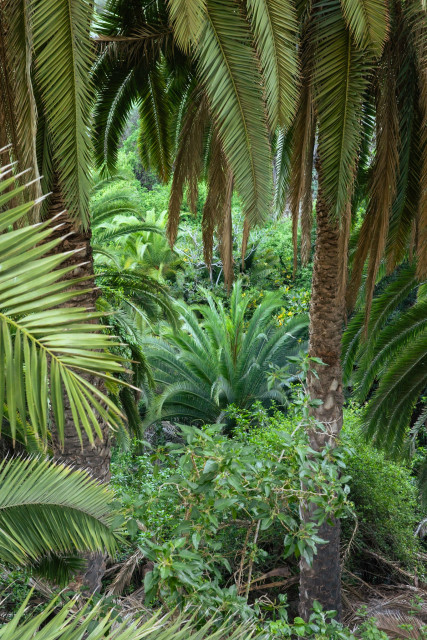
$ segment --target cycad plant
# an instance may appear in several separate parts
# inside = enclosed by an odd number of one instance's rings
[[[180,330],[160,338],[147,338],[144,343],[147,358],[153,370],[154,381],[162,392],[148,413],[147,423],[162,419],[179,419],[200,424],[226,421],[226,409],[231,403],[242,409],[249,409],[256,401],[270,407],[273,402],[282,407],[287,404],[287,387],[279,384],[269,385],[269,374],[273,374],[273,368],[283,368],[290,365],[289,356],[295,356],[304,346],[308,321],[306,316],[297,316],[284,325],[279,326],[274,315],[282,306],[281,296],[267,292],[250,319],[246,318],[250,299],[242,290],[241,283],[236,282],[232,291],[229,311],[225,308],[222,302],[205,290],[206,304],[187,307],[183,302],[178,305],[182,326]]]

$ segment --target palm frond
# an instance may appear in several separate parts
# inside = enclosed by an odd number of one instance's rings
[[[411,293],[417,284],[415,276],[415,270],[413,266],[407,266],[398,273],[396,278],[387,288],[385,292],[373,300],[371,312],[368,325],[368,329],[364,337],[363,332],[365,317],[364,309],[357,312],[351,320],[343,336],[342,357],[344,373],[344,378],[349,379],[355,362],[356,354],[363,339],[365,340],[363,348],[372,350],[373,346],[380,333],[398,307]],[[366,343],[366,335],[370,339]]]
[[[396,19],[394,40],[393,44],[395,53],[394,60],[396,67],[396,88],[398,111],[400,141],[399,156],[399,170],[397,182],[396,195],[393,202],[389,226],[389,231],[386,249],[387,266],[390,273],[404,258],[407,252],[414,221],[416,218],[420,193],[420,180],[421,152],[420,143],[422,138],[421,123],[421,117],[418,101],[418,83],[415,53],[408,21],[403,14],[399,14]]]
[[[203,149],[204,135],[209,122],[209,112],[206,97],[203,92],[197,91],[193,95],[183,121],[175,163],[175,170],[173,176],[168,211],[167,236],[172,247],[175,243],[177,235],[185,184],[191,175],[198,175],[203,163]]]
[[[361,48],[370,47],[377,57],[381,56],[382,49],[387,35],[388,25],[387,5],[380,0],[341,0],[344,15],[350,30],[357,44]]]
[[[173,143],[169,121],[169,96],[167,90],[167,79],[162,67],[159,63],[149,71],[145,85],[139,87],[139,92],[141,99],[139,110],[140,116],[140,129],[139,148],[143,147],[150,163],[148,168],[152,168],[163,182],[168,182],[172,166],[172,149]]]
[[[75,299],[78,294],[69,287],[80,281],[63,279],[75,266],[60,267],[69,254],[50,254],[63,239],[48,240],[52,230],[47,223],[8,230],[30,210],[33,202],[25,203],[11,209],[5,208],[25,187],[15,187],[15,177],[7,178],[8,168],[2,171],[0,178],[0,206],[5,207],[0,215],[0,324],[1,330],[0,353],[0,407],[6,400],[11,434],[15,439],[18,414],[22,422],[27,420],[27,411],[35,434],[43,439],[47,436],[49,402],[54,414],[60,441],[64,438],[64,394],[68,398],[79,437],[83,428],[92,442],[94,431],[100,436],[100,428],[95,413],[99,414],[106,422],[116,426],[121,421],[120,412],[110,400],[80,374],[88,371],[105,378],[122,371],[120,359],[107,351],[116,342],[98,330],[90,321],[100,316],[78,307],[58,308],[60,304]]]
[[[278,124],[282,127],[289,126],[294,113],[297,96],[297,48],[296,44],[297,26],[296,12],[292,3],[287,0],[283,1],[273,0],[248,0],[247,4],[249,17],[262,64],[268,110],[273,132]]]
[[[356,49],[351,36],[345,25],[338,0],[329,0],[319,4],[316,20],[316,31],[315,70],[314,79],[318,120],[318,149],[321,166],[324,195],[334,217],[340,219],[350,198],[356,166],[357,151],[359,146],[363,97],[368,83],[370,72],[366,54]]]
[[[364,420],[368,437],[374,436],[377,443],[395,453],[401,451],[408,433],[409,422],[416,402],[427,386],[427,333],[424,332],[411,341],[405,349],[383,374],[378,388],[375,392],[364,414]]]
[[[108,506],[112,499],[112,492],[103,485],[97,483],[84,471],[74,471],[69,467],[38,458],[14,458],[0,462],[0,560],[23,566],[39,559],[49,553],[67,553],[77,550],[94,550],[104,549],[111,553],[115,550],[116,544],[112,529],[112,524],[114,517]]]
[[[301,209],[301,252],[304,256],[303,264],[307,259],[311,245],[311,229],[312,207],[311,196],[312,182],[313,159],[315,136],[314,100],[312,83],[313,63],[313,47],[310,41],[311,25],[309,24],[306,28],[303,40],[302,51],[302,67],[301,71],[302,83],[297,114],[294,122],[292,144],[292,152],[290,162],[290,183],[289,187],[290,195],[289,201],[292,218],[292,231],[294,266],[293,270],[295,275],[297,265],[297,239],[298,223]]]
[[[34,181],[30,186],[29,197],[34,200],[38,199],[41,195],[36,149],[37,109],[31,76],[32,60],[32,41],[30,7],[26,0],[16,2],[9,0],[5,3],[3,10],[7,20],[7,25],[3,32],[6,46],[6,53],[12,86],[9,86],[10,98],[7,91],[2,91],[3,101],[8,98],[14,101],[9,105],[13,110],[13,121],[9,123],[11,127],[15,126],[16,130],[9,136],[12,147],[12,151],[17,157],[19,170],[32,169]]]
[[[174,36],[178,44],[186,53],[190,52],[192,45],[198,41],[202,30],[205,18],[206,6],[205,0],[169,0],[168,4],[170,17],[174,31]]]
[[[91,41],[89,36],[93,10],[93,1],[85,0],[76,3],[69,0],[51,0],[41,3],[35,0],[31,0],[33,37],[36,54],[37,80],[40,86],[46,115],[49,120],[49,129],[52,139],[52,145],[63,198],[70,215],[87,227],[89,221],[88,210],[90,175],[86,168],[90,165],[91,149],[89,131],[90,118],[89,114],[93,96],[92,85],[89,77],[93,54]]]
[[[226,156],[235,179],[235,186],[242,199],[244,213],[251,223],[259,222],[264,219],[270,208],[271,161],[269,143],[261,90],[261,80],[254,53],[251,46],[249,29],[240,12],[238,5],[232,2],[225,4],[216,0],[209,0],[207,4],[207,16],[202,34],[196,48],[199,75],[203,80],[208,96],[213,117],[216,122]]]
[[[63,605],[58,597],[50,601],[43,611],[28,617],[27,609],[32,593],[31,591],[12,619],[0,628],[0,640],[14,640],[18,637],[23,638],[34,638],[34,640],[79,640],[86,635],[92,640],[160,640],[222,640],[226,638],[230,640],[243,640],[253,636],[254,632],[249,623],[238,625],[228,618],[220,625],[215,618],[200,626],[194,613],[184,612],[180,615],[164,614],[160,612],[142,623],[140,620],[130,621],[126,619],[122,621],[110,613],[105,614],[105,604],[102,599],[95,604],[90,600],[82,607],[76,598]]]
[[[358,244],[354,258],[350,285],[347,296],[347,306],[350,310],[354,307],[362,276],[364,264],[369,254],[369,260],[366,289],[366,317],[368,318],[370,311],[372,297],[379,266],[386,245],[389,220],[392,204],[396,191],[396,186],[399,158],[399,135],[396,93],[396,85],[391,61],[392,51],[388,44],[384,56],[384,67],[381,75],[378,79],[376,152],[372,172],[369,202],[364,220],[359,235]]]

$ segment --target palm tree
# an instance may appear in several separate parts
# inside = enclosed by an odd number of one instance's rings
[[[248,305],[250,300],[242,290],[240,280],[234,285],[230,299],[230,311],[225,310],[223,303],[205,290],[206,304],[189,308],[183,303],[178,304],[182,326],[179,332],[169,334],[162,338],[147,338],[144,342],[144,351],[153,370],[154,381],[163,391],[146,418],[148,424],[160,419],[180,418],[203,424],[227,421],[227,408],[231,403],[242,409],[249,409],[256,401],[270,407],[274,403],[283,406],[288,404],[287,387],[282,384],[269,385],[268,378],[275,368],[290,367],[289,356],[294,356],[301,350],[308,321],[305,316],[296,316],[280,327],[275,318],[282,305],[280,296],[270,293],[265,296],[254,312],[251,318],[247,320]]]
[[[179,109],[171,109],[179,131],[170,210],[170,238],[175,238],[179,208],[185,183],[191,195],[196,176],[200,176],[200,159],[206,156],[211,196],[231,193],[233,177],[244,204],[249,226],[268,212],[269,197],[268,178],[270,171],[262,99],[255,87],[264,84],[270,133],[275,134],[277,124],[282,126],[278,139],[277,203],[283,203],[288,185],[294,222],[294,247],[299,218],[303,229],[303,260],[307,258],[310,240],[312,171],[316,156],[318,187],[316,208],[317,234],[310,319],[310,356],[322,360],[308,380],[311,397],[323,401],[312,412],[324,429],[310,433],[315,450],[337,439],[341,430],[343,396],[340,358],[346,294],[348,308],[352,307],[365,261],[369,262],[368,302],[384,251],[390,270],[415,243],[419,276],[427,269],[426,214],[427,147],[426,14],[421,1],[402,4],[399,0],[359,3],[355,0],[319,0],[294,7],[272,1],[250,0],[243,6],[230,0],[220,5],[214,0],[192,4],[188,13],[180,0],[169,2],[169,17],[164,5],[116,0],[108,3],[113,17],[106,19],[101,37],[105,44],[94,75],[102,79],[97,108],[98,162],[114,160],[114,150],[129,106],[140,101],[143,122],[151,122],[144,109],[150,104],[158,126],[145,126],[142,141],[161,158],[168,158],[159,131],[167,138],[167,120],[156,106],[171,104],[160,100],[162,83],[154,78],[165,70],[180,82],[179,69],[185,78]],[[314,600],[340,612],[339,525],[331,521],[320,534],[331,543],[320,548],[312,566],[301,565],[301,613],[306,618]],[[373,147],[375,152],[366,194],[369,204],[353,266],[350,287],[346,287],[348,243],[353,195],[366,183],[366,156]],[[214,206],[204,217],[208,258],[211,232],[220,222],[224,245],[229,244],[230,217],[227,198],[207,198],[220,203],[220,216]],[[285,94],[295,75],[295,39],[298,30],[302,89],[295,109],[295,92]],[[261,78],[248,35],[251,30],[262,69]],[[173,102],[176,84],[164,81]],[[211,144],[206,155],[206,137]]]
[[[312,166],[316,165],[318,181],[316,212],[317,229],[310,315],[310,336],[309,355],[322,360],[327,366],[317,365],[308,382],[311,397],[323,401],[320,406],[313,408],[313,415],[325,428],[311,432],[312,447],[316,450],[337,439],[341,430],[343,397],[340,356],[346,297],[348,310],[353,307],[365,261],[368,265],[366,314],[368,314],[376,275],[385,251],[389,270],[415,245],[419,275],[425,272],[427,262],[424,235],[426,210],[422,194],[425,189],[427,148],[425,144],[427,107],[425,99],[425,35],[426,15],[420,5],[403,6],[399,3],[369,3],[366,13],[356,2],[313,2],[312,10],[303,15],[301,58],[304,83],[294,125],[281,139],[280,165],[282,186],[289,184],[295,238],[299,215],[306,234],[311,225],[304,218],[311,210],[305,204],[310,198]],[[340,611],[339,523],[332,521],[319,534],[330,543],[320,548],[311,567],[302,562],[300,584],[300,607],[302,616],[306,617],[315,598],[326,607]],[[375,151],[365,195],[369,204],[353,262],[350,286],[346,286],[348,241],[351,219],[352,194],[364,186],[366,154],[374,147]],[[309,130],[315,126],[317,139],[316,156]]]
[[[271,159],[269,136],[261,86],[264,86],[271,123],[286,125],[290,120],[296,95],[296,14],[291,2],[249,2],[242,13],[232,1],[219,5],[214,2],[196,4],[194,10],[180,1],[170,4],[168,10],[165,2],[109,0],[98,30],[100,53],[92,75],[98,89],[95,113],[94,145],[97,165],[106,172],[114,172],[118,143],[129,112],[134,103],[139,106],[141,119],[140,148],[144,165],[153,167],[164,181],[168,180],[175,164],[169,208],[168,233],[171,244],[175,243],[184,189],[186,185],[190,207],[195,209],[198,179],[203,175],[208,181],[208,194],[203,213],[205,260],[209,267],[212,256],[212,237],[215,230],[219,234],[225,282],[229,289],[232,281],[231,226],[231,197],[234,186],[241,195],[247,221],[243,249],[244,254],[250,225],[265,218],[270,207]],[[261,61],[262,75],[257,62],[258,54]]]

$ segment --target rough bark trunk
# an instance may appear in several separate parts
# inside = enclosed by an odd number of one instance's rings
[[[320,359],[328,366],[314,365],[318,376],[309,375],[308,384],[311,399],[322,399],[323,404],[313,409],[313,416],[324,425],[325,431],[318,430],[310,432],[311,447],[320,452],[327,443],[333,444],[342,427],[343,416],[342,412],[343,400],[341,358],[341,343],[343,324],[344,300],[342,294],[342,266],[340,262],[340,226],[331,221],[328,207],[322,195],[321,175],[319,175],[319,187],[316,210],[317,226],[316,248],[313,268],[312,291],[310,314],[310,332],[309,355]],[[302,559],[300,566],[300,615],[307,620],[314,600],[319,601],[326,610],[335,609],[341,617],[340,536],[340,522],[336,520],[330,524],[324,523],[319,532],[319,537],[328,540],[328,544],[318,546],[318,550],[311,567]],[[310,518],[310,510],[301,510],[304,518]]]
[[[97,436],[92,446],[86,434],[82,429],[82,445],[80,442],[76,430],[67,396],[64,400],[65,423],[64,428],[64,444],[60,443],[53,423],[52,428],[52,439],[55,459],[80,469],[86,469],[93,477],[101,482],[108,482],[110,478],[110,462],[111,454],[110,433],[108,425],[99,417],[100,426],[103,437],[101,441]],[[55,224],[62,223],[61,228],[55,230],[50,238],[68,236],[55,248],[55,252],[63,252],[77,249],[78,253],[71,255],[63,265],[75,265],[75,269],[68,273],[66,278],[86,278],[83,282],[76,284],[76,290],[90,288],[91,290],[78,296],[75,300],[69,302],[64,306],[71,306],[75,304],[85,307],[89,310],[94,310],[98,293],[93,287],[93,257],[90,243],[91,233],[78,228],[68,217],[65,212],[61,218],[55,220]],[[75,588],[82,586],[87,588],[92,592],[99,590],[102,577],[105,571],[105,557],[99,553],[87,555],[86,571],[77,576],[76,580],[71,586]],[[49,218],[63,210],[61,198],[57,196],[52,199],[49,209]],[[86,378],[94,385],[99,388],[103,388],[103,381],[95,376],[86,373]]]

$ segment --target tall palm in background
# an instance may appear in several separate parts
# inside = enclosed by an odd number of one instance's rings
[[[310,395],[323,403],[312,411],[324,429],[311,431],[312,445],[316,450],[337,439],[342,425],[342,401],[341,340],[346,306],[352,309],[364,266],[368,261],[367,314],[379,264],[385,251],[390,270],[409,250],[416,254],[419,276],[427,270],[426,215],[427,150],[426,145],[427,88],[426,79],[426,12],[421,2],[380,1],[361,3],[353,0],[301,3],[294,6],[267,0],[251,0],[243,4],[172,0],[167,7],[138,0],[126,4],[117,0],[110,2],[100,37],[105,42],[95,70],[96,81],[102,79],[97,104],[98,163],[113,166],[115,149],[129,107],[136,102],[141,108],[143,158],[151,154],[163,160],[170,158],[169,134],[178,132],[170,209],[170,234],[172,241],[177,227],[175,208],[181,201],[181,185],[187,183],[190,196],[201,166],[207,166],[210,192],[228,194],[234,185],[242,198],[249,225],[261,220],[269,210],[269,138],[279,130],[276,200],[280,210],[289,196],[294,222],[294,247],[300,218],[302,229],[302,259],[306,262],[310,247],[312,173],[315,162],[318,176],[316,253],[314,263],[310,331],[310,356],[321,359],[327,366],[317,365],[309,380]],[[301,613],[306,616],[315,598],[328,608],[340,611],[339,524],[331,521],[320,534],[330,543],[321,547],[311,567],[301,563]],[[347,258],[352,206],[362,192],[367,199],[368,207],[347,288]],[[301,80],[298,98],[289,88],[295,78],[296,37],[299,41]],[[205,209],[206,252],[209,256],[209,237],[218,220]],[[227,225],[227,200],[218,199],[223,230]],[[166,68],[168,78],[180,78],[176,83],[157,80]],[[373,150],[374,161],[367,172],[367,159]],[[258,88],[263,83],[265,102]],[[254,57],[259,54],[261,73]],[[181,98],[175,102],[177,84]]]
[[[94,144],[97,165],[104,171],[114,171],[118,144],[130,109],[136,104],[140,112],[140,148],[145,165],[155,169],[162,180],[168,181],[174,165],[167,232],[171,243],[175,242],[184,190],[186,186],[191,210],[196,209],[198,180],[203,176],[207,179],[208,193],[203,212],[203,226],[205,261],[209,267],[212,256],[212,239],[215,229],[219,236],[226,285],[230,288],[232,277],[231,198],[233,187],[240,193],[247,222],[243,250],[244,254],[249,226],[266,218],[270,209],[271,191],[271,155],[268,124],[286,126],[290,122],[296,98],[296,12],[291,2],[270,3],[265,1],[249,3],[237,11],[233,2],[206,4],[202,2],[170,4],[170,13],[165,2],[110,0],[97,30],[100,52],[94,71],[94,82],[98,88],[95,112]],[[268,102],[268,118],[263,101],[262,85]],[[256,61],[259,54],[262,73]]]

